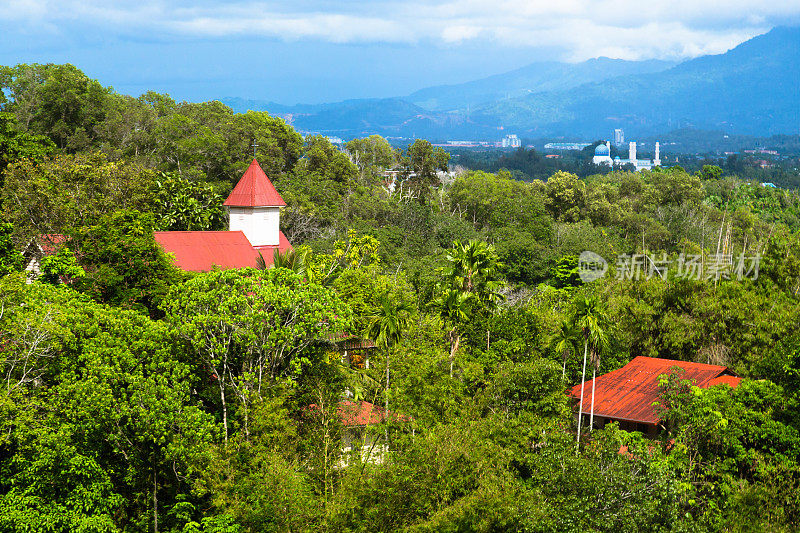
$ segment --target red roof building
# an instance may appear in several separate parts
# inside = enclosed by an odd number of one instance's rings
[[[252,162],[226,200],[223,205],[230,207],[284,207],[287,205],[281,197],[255,158]]]
[[[659,376],[674,372],[674,366],[684,369],[680,379],[692,380],[697,387],[704,388],[724,384],[735,387],[742,381],[728,367],[698,363],[638,356],[625,366],[596,378],[594,404],[595,425],[603,426],[610,421],[618,421],[621,428],[653,433],[660,419],[653,403],[658,401],[660,396],[659,383]],[[591,407],[592,397],[592,379],[585,382],[584,389],[583,412],[588,413]],[[580,401],[581,387],[580,382],[568,391],[570,396]]]
[[[216,267],[225,269],[256,267],[259,254],[263,256],[266,266],[271,266],[274,261],[274,254],[277,250],[282,254],[292,250],[292,246],[279,227],[280,207],[287,206],[255,159],[224,203],[229,209],[229,231],[174,231],[154,232],[155,240],[165,252],[173,256],[175,265],[182,270],[200,272],[209,271]],[[39,265],[42,257],[54,253],[68,237],[57,234],[45,234],[32,241],[26,248],[25,254],[26,268],[33,275],[39,276]]]
[[[385,410],[369,402],[363,401],[342,400],[338,407],[338,412],[340,420],[343,426],[348,427],[359,427],[377,424],[383,422],[385,418]],[[394,417],[391,411],[389,416]]]
[[[23,251],[23,258],[25,265],[25,269],[30,277],[37,277],[41,274],[40,267],[41,261],[43,257],[55,254],[61,246],[68,241],[68,236],[61,234],[43,234],[38,237],[30,241]]]
[[[157,232],[156,239],[163,249],[174,256],[176,266],[187,271],[210,271],[213,267],[228,268],[256,267],[256,259],[261,253],[267,266],[273,265],[275,251],[285,253],[293,248],[280,229],[280,208],[287,206],[255,158],[224,203],[229,213],[229,231],[211,232],[207,231]]]

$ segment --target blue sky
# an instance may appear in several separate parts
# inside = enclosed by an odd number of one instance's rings
[[[800,0],[755,0],[643,2],[639,0],[457,0],[445,1],[339,0],[297,0],[292,2],[147,0],[114,2],[93,0],[0,0],[0,65],[27,62],[69,62],[120,92],[136,95],[150,89],[193,101],[232,96],[269,100],[287,104],[327,102],[350,98],[398,96],[432,85],[463,82],[545,60],[579,61],[600,56],[628,59],[683,59],[710,53],[720,53],[775,26],[800,23]]]

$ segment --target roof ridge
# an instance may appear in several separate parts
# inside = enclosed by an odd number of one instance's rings
[[[286,204],[256,159],[255,157],[226,200],[223,205],[237,207],[284,207]]]

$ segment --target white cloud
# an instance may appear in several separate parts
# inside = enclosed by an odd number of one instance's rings
[[[473,39],[479,36],[482,29],[476,26],[464,25],[449,25],[442,29],[441,34],[441,39],[447,43],[458,43],[467,40]]]
[[[66,34],[74,24],[95,26],[111,33],[133,31],[170,38],[204,38],[257,36],[289,40],[312,39],[340,43],[404,43],[425,42],[435,45],[455,46],[467,42],[496,46],[562,50],[561,59],[579,60],[602,55],[631,59],[651,58],[682,58],[721,52],[778,24],[800,20],[800,2],[796,0],[674,0],[670,2],[643,2],[639,0],[414,0],[357,0],[346,2],[327,0],[296,0],[291,3],[271,1],[249,2],[236,0],[225,2],[166,0],[117,1],[85,0],[0,0],[0,23],[19,22],[46,28],[56,28]]]

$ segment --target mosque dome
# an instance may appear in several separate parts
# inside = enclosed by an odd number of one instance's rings
[[[594,151],[595,156],[608,156],[610,155],[609,148],[604,144],[599,144],[595,149],[595,153]]]

